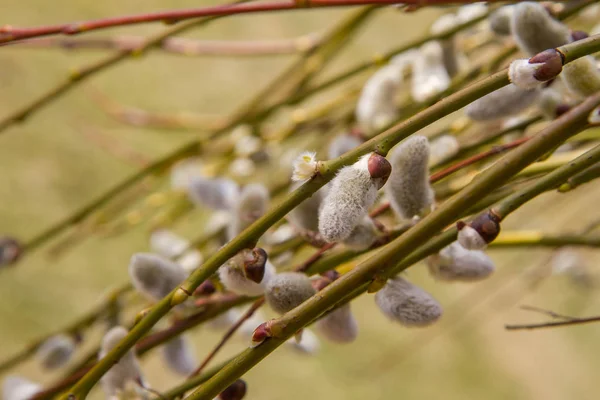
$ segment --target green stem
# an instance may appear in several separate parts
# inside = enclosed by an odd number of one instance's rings
[[[456,215],[466,208],[473,202],[504,182],[557,145],[586,127],[588,114],[600,103],[600,94],[589,98],[580,105],[574,108],[520,147],[514,150],[489,169],[483,172],[467,187],[459,194],[450,199],[404,234],[387,245],[374,255],[337,280],[293,310],[272,322],[271,329],[275,337],[255,348],[246,350],[189,396],[188,400],[206,400],[211,399],[227,386],[274,350],[285,340],[307,324],[314,320],[358,287],[369,283],[379,274],[383,274],[393,266],[410,255],[412,249],[417,248],[428,241],[442,229],[455,220]],[[452,241],[452,234],[447,233],[448,238]]]

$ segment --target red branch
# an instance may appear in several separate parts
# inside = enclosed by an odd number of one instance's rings
[[[60,34],[71,35],[114,27],[162,21],[168,23],[175,23],[183,20],[202,17],[231,15],[310,8],[321,8],[368,5],[380,5],[403,4],[418,7],[437,5],[472,3],[478,0],[363,0],[285,0],[281,1],[266,1],[258,3],[245,3],[229,5],[221,5],[198,8],[165,11],[117,17],[113,17],[62,24],[27,28],[21,28],[8,25],[0,28],[0,44],[29,38]]]

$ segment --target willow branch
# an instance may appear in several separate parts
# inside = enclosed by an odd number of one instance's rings
[[[518,247],[549,247],[572,246],[600,247],[600,236],[583,236],[575,234],[560,234],[556,235],[548,234],[538,231],[518,231],[509,231],[501,232],[499,236],[491,243],[491,248]]]
[[[544,323],[534,324],[525,324],[521,325],[517,324],[513,325],[508,324],[504,326],[506,330],[529,330],[547,328],[560,327],[576,325],[591,323],[600,321],[600,316],[593,316],[595,317],[581,318],[577,318],[569,320],[563,321],[553,321]]]
[[[196,270],[177,288],[156,304],[144,318],[130,331],[128,335],[75,385],[63,399],[77,400],[85,398],[91,389],[117,360],[121,357],[174,306],[186,300],[197,287],[231,257],[244,248],[252,247],[266,230],[330,180],[341,167],[356,161],[359,157],[372,151],[385,155],[393,146],[406,137],[480,97],[508,84],[507,70],[503,70],[448,97],[410,119],[390,129],[340,157],[323,163],[317,175],[287,196],[279,205],[272,209],[223,247]],[[536,159],[573,134],[574,128],[582,129],[589,113],[600,101],[600,95],[592,97],[559,118],[547,129],[505,157],[517,155],[519,159],[501,163],[499,168],[490,168],[481,175],[486,177],[473,182],[463,195],[454,197],[394,242],[385,247],[362,268],[358,268],[324,289],[335,294],[347,288],[349,292],[363,280],[369,278],[380,266],[403,256],[407,250],[413,248],[450,222],[456,208],[466,208],[475,200],[487,192],[500,181],[506,180],[530,163],[530,157]],[[564,59],[568,62],[587,53],[571,48],[581,46],[591,53],[600,49],[600,36],[589,38],[561,47],[561,51],[569,55]],[[295,310],[308,306],[307,317],[314,318],[315,308],[310,308],[313,301],[309,300]],[[243,362],[234,368],[240,371],[251,365]],[[300,320],[290,321],[289,326],[301,327]],[[281,320],[283,325],[288,322],[285,315]],[[208,383],[222,374],[216,374]],[[400,239],[400,244],[392,245]],[[389,249],[394,249],[391,255]]]
[[[306,52],[313,48],[321,42],[321,36],[317,34],[309,34],[299,37],[284,39],[248,41],[198,40],[177,37],[165,39],[156,47],[168,53],[185,56],[249,57],[280,55],[286,55]],[[57,37],[33,39],[15,42],[15,48],[58,48],[70,51],[75,50],[112,50],[133,51],[145,42],[148,38],[137,36],[117,36],[115,37],[91,38],[61,38]]]
[[[274,350],[298,330],[318,317],[359,287],[367,285],[380,274],[389,269],[411,253],[414,248],[426,242],[440,230],[454,221],[456,214],[468,207],[471,203],[514,175],[541,156],[581,130],[586,126],[588,114],[600,103],[600,95],[598,93],[564,115],[529,141],[507,155],[499,162],[484,172],[471,184],[458,195],[450,199],[412,228],[351,271],[332,283],[315,296],[271,323],[271,330],[274,337],[267,340],[258,347],[246,350],[189,396],[189,400],[210,399]]]

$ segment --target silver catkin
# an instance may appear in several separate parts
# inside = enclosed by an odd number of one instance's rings
[[[482,97],[468,105],[465,109],[465,112],[468,117],[476,121],[490,121],[504,118],[521,113],[535,102],[539,95],[540,91],[539,89],[524,90],[519,88],[513,84],[510,84]]]
[[[368,165],[370,154],[366,154],[354,164],[341,169],[330,184],[330,188],[324,200],[319,213],[319,232],[326,241],[333,242],[344,240],[349,236],[354,228],[367,213],[369,208],[375,203],[380,183],[369,174]]]
[[[232,208],[234,201],[239,197],[239,186],[234,182],[228,179],[217,178],[211,179],[199,176],[191,178],[188,190],[188,194],[190,199],[194,204],[211,208],[215,210],[227,210]]]
[[[76,349],[76,342],[72,336],[64,334],[58,334],[49,338],[40,345],[36,351],[36,356],[43,368],[50,370],[63,366],[70,360]]]
[[[101,379],[101,383],[107,399],[110,399],[127,389],[132,384],[143,384],[143,380],[138,361],[135,355],[134,349],[131,349],[121,357]],[[99,355],[99,359],[101,359],[117,346],[117,345],[128,333],[124,327],[116,326],[108,331],[104,336],[102,340],[101,347]]]
[[[511,22],[514,9],[515,8],[511,5],[500,7],[500,8],[491,13],[488,19],[491,30],[496,34],[500,36],[507,36],[511,34]]]
[[[286,272],[275,275],[267,284],[265,290],[265,298],[270,307],[279,314],[283,314],[293,309],[315,294],[316,292],[312,285],[310,280],[305,274],[294,272]]]
[[[545,50],[560,47],[570,41],[570,33],[568,28],[563,24],[553,18],[541,4],[533,2],[522,2],[515,5],[514,6],[511,22],[511,31],[516,42],[520,49],[529,56],[535,55]]]
[[[356,251],[362,251],[371,247],[378,237],[377,233],[377,229],[372,219],[366,214],[355,227],[347,238],[342,241],[344,245]]]
[[[351,310],[350,304],[348,303],[332,311],[316,322],[315,326],[319,333],[329,340],[336,343],[349,343],[354,341],[358,335],[358,324]]]
[[[420,288],[400,277],[396,277],[388,281],[383,288],[376,293],[375,300],[380,310],[389,318],[407,327],[420,327],[430,325],[439,319],[442,314],[442,309],[438,302],[430,295]]]
[[[461,281],[466,282],[482,280],[490,276],[495,271],[495,266],[492,260],[483,251],[477,250],[468,250],[463,247],[457,242],[454,242],[443,249],[437,255],[429,257],[428,262],[429,271],[434,278],[444,281]]]
[[[39,384],[18,376],[8,376],[4,378],[2,385],[2,400],[27,400],[36,394],[42,391],[43,387]]]
[[[247,278],[243,270],[243,254],[238,254],[230,259],[227,263],[220,267],[218,271],[219,277],[226,289],[235,293],[248,296],[256,296],[260,295],[264,292],[266,284],[276,275],[276,269],[268,259],[264,265],[265,270],[263,278],[261,282],[257,283]],[[247,250],[243,250],[239,253],[243,253]]]
[[[413,135],[402,142],[393,149],[390,155],[390,161],[392,165],[392,172],[384,189],[393,210],[400,218],[409,219],[430,210],[434,201],[434,194],[429,181],[428,167],[429,163],[429,143],[426,137],[418,135]]]
[[[297,228],[304,231],[318,232],[318,220],[319,210],[324,199],[327,193],[327,186],[323,186],[310,197],[305,200],[292,210],[287,217],[290,223]],[[290,191],[293,191],[303,184],[303,182],[296,182],[290,186]]]
[[[584,98],[600,91],[600,71],[597,66],[594,58],[590,56],[585,56],[569,63],[563,66],[561,77],[566,86],[569,90],[580,98]]]
[[[228,240],[232,239],[263,215],[265,214],[269,204],[270,196],[267,188],[261,184],[249,184],[243,188],[233,208],[233,217],[227,229],[227,234]]]
[[[188,336],[184,335],[179,335],[165,343],[162,348],[163,357],[168,367],[176,373],[183,376],[188,376],[195,370],[198,363],[194,355],[194,347]]]
[[[134,287],[140,292],[150,299],[156,301],[160,300],[168,294],[187,277],[186,271],[179,265],[157,255],[149,253],[137,253],[132,256],[129,266],[129,274]]]

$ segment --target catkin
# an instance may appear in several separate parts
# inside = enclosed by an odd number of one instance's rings
[[[132,256],[129,266],[129,275],[135,288],[151,300],[157,301],[168,295],[178,285],[186,279],[187,275],[186,271],[179,265],[154,254],[148,253],[137,253]]]
[[[317,321],[316,326],[317,330],[327,339],[336,343],[349,343],[354,341],[358,335],[358,324],[351,310],[349,302],[348,303],[332,311]]]
[[[465,109],[465,112],[468,117],[476,121],[490,121],[504,118],[521,113],[534,103],[538,97],[540,92],[538,88],[527,90],[519,88],[513,84],[510,84],[482,97],[468,105]]]
[[[530,57],[548,49],[554,49],[570,42],[570,33],[568,28],[563,24],[553,18],[541,4],[533,2],[522,2],[515,5],[514,6],[511,22],[511,31],[516,42],[520,49]]]
[[[305,274],[294,272],[288,272],[275,275],[267,284],[265,290],[265,298],[270,307],[279,314],[283,314],[293,309],[315,294],[316,290],[313,287],[309,278]]]
[[[445,281],[465,281],[465,282],[482,280],[488,277],[494,272],[495,268],[493,261],[482,251],[476,250],[468,250],[463,247],[457,242],[453,243],[441,250],[437,255],[429,257],[428,261],[428,265],[431,275],[437,279]]]

